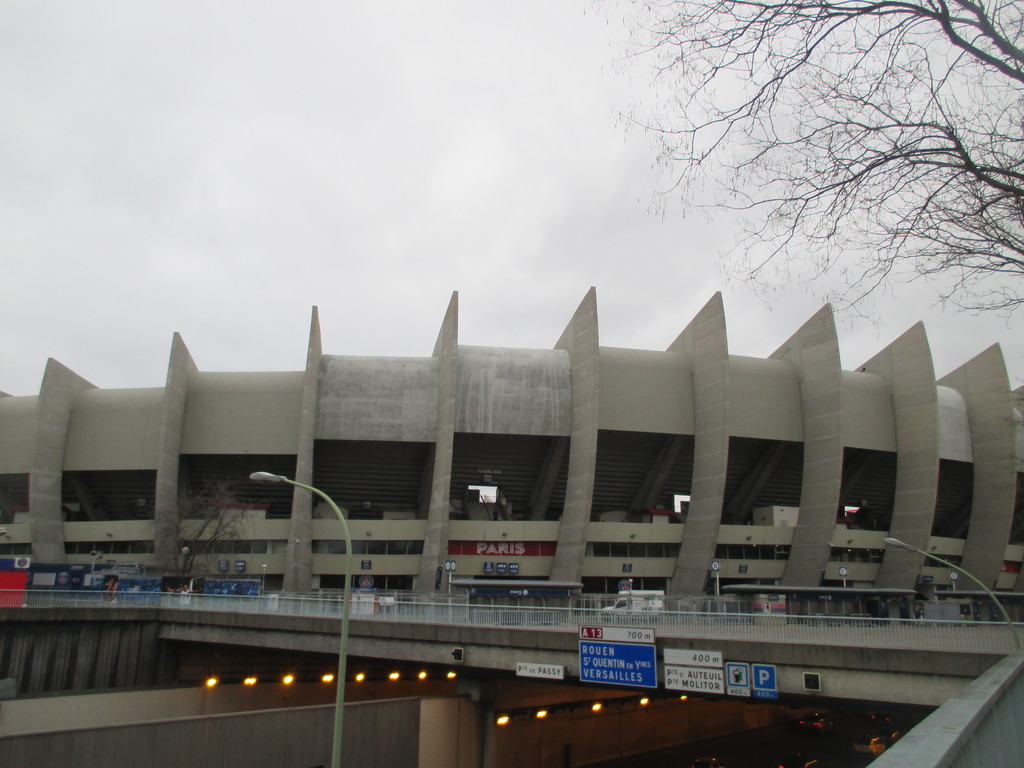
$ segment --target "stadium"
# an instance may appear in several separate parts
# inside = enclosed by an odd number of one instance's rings
[[[301,591],[344,588],[344,535],[329,505],[303,489],[251,481],[253,472],[271,472],[317,487],[338,504],[349,523],[353,550],[352,586],[438,593],[473,582],[568,585],[585,593],[615,593],[626,587],[690,596],[743,587],[786,592],[848,589],[930,596],[957,588],[958,572],[919,553],[886,546],[888,536],[964,569],[992,589],[1019,592],[1024,549],[1023,390],[1014,391],[998,344],[937,379],[925,329],[920,323],[857,368],[843,369],[832,309],[824,307],[765,359],[730,355],[722,296],[714,295],[664,352],[600,346],[596,292],[591,288],[550,350],[460,346],[457,293],[443,314],[434,350],[423,357],[361,357],[324,354],[317,309],[313,307],[305,371],[228,373],[199,370],[180,335],[174,334],[163,387],[101,390],[55,360],[48,361],[38,396],[0,396],[0,560],[20,569],[60,563],[78,571],[255,579],[268,590]],[[182,507],[214,488],[223,494],[215,516],[235,515],[232,526],[218,530]]]

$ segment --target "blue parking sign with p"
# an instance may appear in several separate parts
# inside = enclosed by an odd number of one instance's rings
[[[751,669],[752,695],[757,698],[778,699],[778,694],[776,672],[776,667],[773,665],[757,664],[752,664]]]

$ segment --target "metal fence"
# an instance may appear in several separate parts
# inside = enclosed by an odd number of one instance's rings
[[[999,622],[790,615],[743,612],[736,604],[722,603],[717,610],[622,610],[612,607],[484,605],[472,602],[464,595],[393,593],[353,593],[350,613],[353,620],[455,625],[533,631],[577,633],[580,626],[622,626],[652,628],[658,637],[733,639],[756,642],[928,650],[1007,653],[1015,649],[1016,638],[1012,626]],[[47,608],[73,607],[106,610],[143,607],[164,609],[332,618],[341,617],[342,595],[265,594],[257,597],[172,593],[28,590],[0,592],[0,607]]]

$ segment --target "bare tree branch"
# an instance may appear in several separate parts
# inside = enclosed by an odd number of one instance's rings
[[[159,536],[166,536],[175,543],[173,562],[158,563],[166,572],[182,577],[189,577],[209,570],[211,555],[224,552],[229,545],[242,536],[242,529],[250,511],[249,505],[239,500],[229,484],[222,483],[208,486],[187,489],[179,494],[176,507],[156,516]]]
[[[960,0],[706,0],[634,0],[636,58],[653,60],[658,82],[666,84],[673,98],[665,108],[640,122],[660,138],[660,158],[673,174],[670,190],[682,192],[690,202],[705,205],[708,179],[722,179],[709,204],[746,212],[752,219],[739,244],[739,272],[754,281],[777,259],[809,262],[820,275],[843,266],[848,287],[837,303],[854,303],[894,277],[949,275],[954,288],[942,297],[968,308],[1014,311],[1024,302],[1024,2],[1005,0],[993,3]]]

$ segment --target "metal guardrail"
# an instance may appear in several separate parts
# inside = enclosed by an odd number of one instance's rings
[[[1008,653],[1015,649],[1012,628],[1001,622],[882,619],[859,617],[790,615],[716,611],[656,610],[634,611],[595,607],[536,607],[475,604],[462,595],[418,595],[407,593],[353,593],[351,609],[352,620],[455,625],[520,630],[576,633],[579,626],[621,626],[653,628],[657,637],[733,639],[750,642],[826,645],[965,652]],[[0,592],[0,607],[43,608],[94,608],[98,610],[146,607],[166,609],[330,618],[341,618],[342,595],[267,594],[255,597],[245,596],[167,593],[29,590]]]

